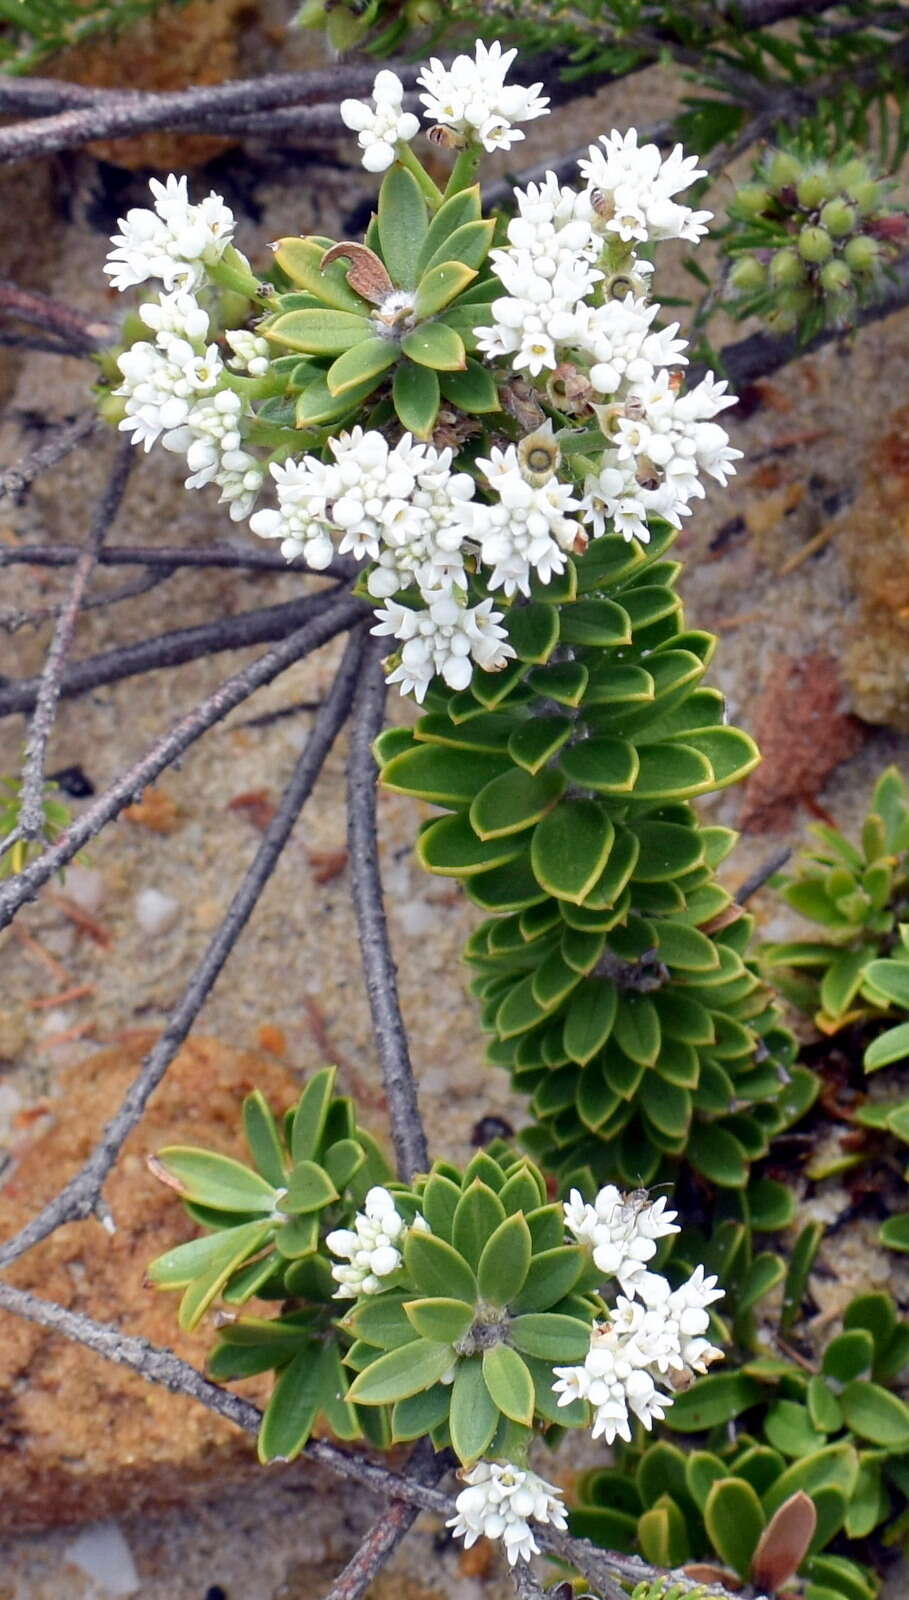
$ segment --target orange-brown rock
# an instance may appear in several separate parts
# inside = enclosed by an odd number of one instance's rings
[[[94,39],[73,48],[53,62],[54,76],[93,87],[165,91],[216,83],[241,75],[239,44],[243,26],[251,11],[250,0],[195,0],[180,9],[167,6],[123,32]],[[151,132],[128,140],[97,140],[87,147],[97,158],[127,167],[183,168],[204,163],[237,141],[209,136]]]
[[[260,1472],[251,1438],[189,1399],[169,1394],[77,1345],[11,1315],[0,1314],[0,1530],[23,1530],[175,1504],[247,1473]],[[66,1225],[25,1255],[7,1274],[14,1284],[175,1351],[201,1368],[213,1340],[210,1323],[188,1336],[176,1328],[177,1296],[143,1287],[144,1265],[162,1250],[198,1232],[173,1193],[148,1173],[145,1156],[167,1143],[204,1143],[227,1154],[245,1155],[239,1128],[241,1100],[252,1087],[260,1087],[278,1111],[292,1102],[298,1090],[293,1075],[272,1056],[234,1049],[209,1038],[196,1038],[184,1046],[127,1143],[104,1191],[117,1225],[112,1237],[95,1220]],[[52,1103],[53,1123],[23,1151],[0,1196],[4,1237],[25,1222],[86,1159],[104,1123],[112,1116],[155,1034],[143,1031],[88,1058],[70,1073],[61,1100]],[[238,1386],[259,1403],[268,1395],[269,1379]]]
[[[739,825],[749,832],[770,832],[791,826],[793,809],[803,803],[811,808],[833,769],[856,752],[866,736],[862,724],[848,710],[836,659],[818,648],[801,657],[778,655],[772,663],[755,708],[752,731],[762,752],[763,762],[747,779]]]
[[[856,500],[842,519],[836,539],[858,601],[858,617],[846,630],[842,668],[855,711],[868,721],[909,729],[909,681],[905,672],[909,653],[909,405],[893,413],[893,425],[871,455],[867,475]]]

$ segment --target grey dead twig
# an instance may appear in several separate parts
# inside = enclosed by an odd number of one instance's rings
[[[76,622],[101,545],[119,510],[133,460],[132,447],[124,440],[118,444],[114,463],[92,519],[87,545],[76,564],[67,598],[60,611],[38,685],[33,716],[29,730],[23,767],[19,826],[24,840],[35,840],[42,835],[44,828],[44,809],[45,757],[55,718],[66,662],[75,632]]]

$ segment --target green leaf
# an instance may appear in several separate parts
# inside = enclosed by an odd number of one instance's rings
[[[462,1463],[467,1466],[484,1454],[492,1438],[499,1421],[499,1412],[485,1384],[481,1359],[477,1356],[459,1361],[451,1395],[449,1421],[451,1444]]]
[[[584,1065],[596,1056],[610,1036],[618,1009],[618,992],[614,984],[604,979],[587,977],[576,989],[569,1003],[564,1030],[564,1045],[570,1059]]]
[[[349,389],[339,396],[332,395],[328,388],[325,376],[320,376],[310,382],[297,397],[295,404],[295,424],[299,429],[330,422],[348,414],[376,388],[378,379],[371,379],[354,389]]]
[[[778,1476],[762,1497],[765,1511],[769,1517],[794,1493],[800,1489],[815,1498],[820,1490],[831,1485],[844,1490],[847,1496],[851,1494],[858,1474],[859,1460],[855,1447],[846,1441],[825,1447],[794,1463]]]
[[[492,1400],[501,1412],[515,1422],[530,1426],[533,1420],[534,1408],[534,1386],[530,1372],[518,1353],[506,1345],[501,1343],[483,1353],[482,1368],[485,1384]]]
[[[388,789],[438,803],[453,806],[468,806],[480,790],[494,778],[512,770],[507,758],[480,752],[468,754],[448,747],[432,745],[417,745],[390,760],[382,775],[383,786]]]
[[[291,1142],[291,1153],[294,1163],[313,1159],[320,1147],[330,1108],[336,1072],[334,1068],[327,1068],[315,1073],[304,1088],[293,1115]]]
[[[583,788],[592,789],[599,793],[622,795],[632,792],[639,767],[639,758],[634,746],[622,739],[606,736],[594,736],[574,745],[563,753],[560,764],[569,781]]]
[[[416,263],[418,277],[436,260],[449,259],[447,243],[456,230],[464,224],[481,220],[481,202],[479,185],[475,185],[459,191],[443,202],[431,220]]]
[[[462,877],[485,871],[508,862],[518,855],[523,842],[509,835],[499,839],[480,840],[463,813],[438,818],[419,836],[415,848],[417,856],[425,869],[438,875]]]
[[[909,1251],[909,1212],[886,1219],[880,1230],[879,1237],[882,1244],[891,1249],[904,1252]]]
[[[258,1456],[262,1463],[278,1460],[292,1460],[298,1455],[307,1442],[319,1412],[324,1404],[329,1370],[320,1346],[315,1342],[295,1355],[278,1380],[263,1419],[258,1438]]]
[[[822,978],[820,988],[820,999],[823,1010],[831,1017],[837,1017],[847,1010],[860,989],[868,962],[868,951],[864,947],[857,950],[845,951],[835,957]]]
[[[423,1296],[451,1297],[473,1304],[477,1295],[477,1287],[473,1272],[458,1251],[443,1241],[425,1233],[413,1230],[408,1233],[404,1249],[404,1257],[407,1270],[415,1286]]]
[[[841,1386],[856,1378],[870,1375],[874,1363],[875,1347],[871,1333],[866,1328],[854,1327],[845,1331],[831,1340],[824,1352],[821,1369],[822,1373]]]
[[[437,1384],[431,1388],[395,1404],[392,1416],[392,1433],[396,1441],[406,1441],[424,1436],[448,1419],[451,1396],[451,1386]]]
[[[764,1425],[764,1433],[769,1444],[786,1456],[799,1459],[821,1448],[825,1442],[824,1435],[813,1428],[806,1407],[790,1400],[782,1399],[773,1403],[768,1409]]]
[[[292,1217],[278,1229],[275,1235],[275,1243],[279,1252],[289,1259],[297,1259],[313,1254],[318,1247],[319,1237],[319,1218],[318,1213],[314,1212]]]
[[[380,1405],[406,1398],[434,1385],[450,1370],[454,1357],[450,1347],[422,1338],[418,1338],[399,1348],[383,1354],[358,1373],[348,1392],[349,1402],[364,1405]]]
[[[717,1455],[705,1450],[694,1450],[685,1457],[685,1474],[688,1493],[702,1513],[712,1486],[719,1480],[727,1477],[728,1467]]]
[[[258,1249],[268,1236],[269,1225],[261,1222],[252,1222],[204,1236],[174,1247],[155,1258],[146,1268],[146,1275],[150,1282],[163,1289],[183,1288],[199,1277],[205,1277],[222,1269],[232,1271],[237,1261]]]
[[[426,270],[419,283],[414,300],[414,315],[419,321],[433,316],[450,303],[476,276],[476,270],[456,260],[449,259],[437,263]]]
[[[369,308],[361,297],[351,288],[346,279],[349,263],[342,260],[331,262],[326,270],[322,270],[321,261],[329,246],[329,241],[313,238],[290,237],[279,240],[274,252],[276,264],[298,288],[305,290],[336,310],[367,315]]]
[[[903,1010],[909,1010],[909,961],[900,961],[892,959],[882,959],[869,962],[865,975],[866,981],[887,1000]]]
[[[634,799],[662,801],[689,797],[703,793],[714,787],[714,772],[708,760],[690,745],[679,743],[654,743],[639,750],[640,767],[634,786]]]
[[[840,1397],[840,1403],[848,1427],[861,1438],[891,1450],[909,1451],[909,1407],[899,1398],[876,1383],[855,1379],[846,1385]]]
[[[711,939],[697,929],[670,919],[663,919],[657,925],[658,936],[657,945],[660,957],[668,966],[683,972],[703,973],[716,970],[719,965],[720,958],[716,947]]]
[[[217,1258],[205,1275],[195,1277],[183,1293],[178,1313],[178,1325],[185,1331],[192,1331],[237,1268],[266,1244],[272,1232],[273,1224],[266,1222],[247,1226],[226,1230],[226,1238],[231,1241],[232,1250]]]
[[[717,1123],[701,1123],[696,1121],[692,1126],[686,1152],[689,1162],[704,1176],[721,1187],[739,1188],[748,1181],[749,1163],[746,1151],[738,1139]]]
[[[525,604],[513,605],[506,618],[506,626],[510,642],[521,660],[541,664],[548,660],[559,638],[559,613],[555,606],[536,601]]]
[[[276,1193],[273,1186],[249,1168],[234,1159],[196,1147],[170,1146],[162,1149],[154,1159],[154,1172],[185,1198],[219,1211],[246,1212],[271,1212],[276,1202]]]
[[[404,1310],[405,1294],[395,1291],[384,1291],[379,1295],[369,1297],[359,1303],[343,1324],[352,1328],[356,1338],[384,1350],[390,1350],[413,1340],[413,1330]]]
[[[560,772],[550,769],[535,776],[521,769],[512,768],[489,782],[476,796],[470,807],[469,820],[476,833],[485,841],[519,832],[537,822],[555,806],[565,789],[565,780]]]
[[[457,332],[441,320],[422,324],[405,334],[401,342],[401,349],[411,362],[438,371],[453,371],[466,369],[466,354],[463,340]]]
[[[690,1389],[676,1395],[666,1418],[666,1425],[675,1432],[696,1432],[712,1428],[731,1421],[764,1398],[767,1390],[757,1380],[739,1372],[711,1374],[695,1381]]]
[[[452,1244],[472,1269],[476,1270],[488,1239],[505,1219],[505,1209],[499,1197],[481,1178],[477,1177],[469,1184],[460,1197],[453,1215],[452,1232]]]
[[[260,1091],[255,1090],[243,1100],[243,1120],[245,1137],[255,1166],[266,1182],[276,1187],[284,1187],[286,1177],[285,1158],[276,1122],[268,1103]]]
[[[646,820],[634,826],[640,848],[634,876],[644,882],[661,882],[673,880],[701,865],[704,859],[703,844],[698,829],[669,822]]]
[[[614,840],[614,827],[604,807],[596,801],[584,798],[566,798],[536,826],[531,845],[531,864],[538,883],[550,894],[580,905],[603,871]]]
[[[751,1485],[737,1477],[725,1477],[714,1483],[707,1497],[703,1514],[708,1535],[723,1561],[733,1569],[741,1579],[748,1580],[752,1558],[766,1524],[766,1518],[759,1499]]]
[[[606,648],[631,644],[631,627],[627,612],[613,601],[598,599],[594,600],[580,600],[563,610],[560,621],[560,636],[563,643],[604,649]]]
[[[342,395],[379,376],[398,361],[398,348],[392,341],[376,337],[369,337],[357,343],[336,358],[324,377],[331,395]]]
[[[887,1030],[871,1042],[865,1052],[862,1064],[867,1073],[906,1059],[909,1055],[909,1021]],[[884,963],[872,963],[872,965],[881,965]]]
[[[476,277],[477,270],[481,267],[491,245],[495,229],[495,220],[472,219],[462,223],[441,242],[428,262],[425,271],[431,270],[441,261],[455,261],[473,269],[472,277]]]
[[[388,170],[380,188],[378,207],[377,226],[381,255],[395,287],[410,290],[416,287],[417,266],[428,231],[428,218],[426,204],[419,186],[413,174],[396,164]]]
[[[472,357],[468,357],[464,371],[446,371],[439,378],[441,392],[444,398],[459,409],[471,414],[484,414],[500,410],[499,392],[492,374]]]
[[[642,996],[624,993],[615,1016],[613,1035],[617,1044],[632,1061],[648,1067],[656,1062],[659,1053],[661,1038],[658,1015],[652,1001]]]
[[[543,1311],[556,1304],[573,1290],[585,1267],[585,1256],[579,1247],[574,1245],[562,1245],[534,1254],[522,1290],[510,1300],[511,1311],[515,1314]]]
[[[838,1433],[843,1425],[842,1409],[831,1389],[822,1377],[815,1375],[809,1381],[807,1392],[808,1413],[813,1427],[823,1434]]]
[[[358,343],[371,337],[371,323],[366,316],[344,311],[312,309],[285,312],[264,329],[265,335],[271,341],[309,354],[334,356],[349,350]]]
[[[506,1218],[488,1240],[481,1255],[477,1272],[477,1281],[480,1297],[494,1305],[505,1307],[520,1292],[526,1279],[531,1257],[531,1235],[523,1214],[518,1213]]]
[[[573,730],[573,724],[568,718],[556,716],[540,716],[523,723],[512,732],[508,744],[508,753],[515,762],[532,774],[538,773],[568,740]]]
[[[661,1567],[676,1568],[690,1558],[690,1547],[685,1520],[681,1511],[669,1495],[662,1495],[656,1505],[643,1514],[638,1523],[638,1542],[644,1558]]]
[[[438,1297],[407,1301],[403,1307],[408,1320],[419,1336],[430,1341],[452,1345],[466,1334],[474,1319],[474,1306],[455,1299]]]
[[[428,439],[434,427],[439,409],[440,397],[439,379],[437,373],[426,366],[417,365],[409,361],[401,361],[395,371],[393,389],[393,400],[395,411],[402,426],[420,439]]]
[[[552,1313],[529,1313],[516,1318],[511,1322],[510,1334],[513,1345],[520,1351],[528,1355],[559,1363],[583,1362],[589,1350],[591,1328],[573,1317]]]
[[[801,1232],[792,1250],[783,1291],[783,1300],[780,1321],[781,1328],[785,1333],[793,1326],[804,1298],[811,1268],[823,1237],[824,1229],[820,1223],[809,1223]]]
[[[288,1181],[287,1192],[280,1200],[280,1210],[295,1215],[318,1211],[331,1204],[339,1198],[337,1190],[322,1167],[310,1160],[295,1164]]]

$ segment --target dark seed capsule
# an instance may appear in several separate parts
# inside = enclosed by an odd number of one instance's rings
[[[73,765],[48,774],[48,780],[57,784],[62,791],[72,798],[77,799],[86,798],[95,794],[95,786],[79,765]]]

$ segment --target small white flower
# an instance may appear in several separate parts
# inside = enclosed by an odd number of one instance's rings
[[[252,377],[261,377],[267,373],[269,365],[269,345],[265,338],[243,329],[227,329],[225,335],[226,340],[234,354],[229,364],[237,370],[245,371]]]
[[[534,1521],[563,1530],[567,1527],[567,1517],[561,1501],[561,1490],[529,1470],[510,1465],[482,1461],[461,1476],[467,1486],[456,1498],[456,1515],[446,1523],[469,1549],[481,1537],[500,1539],[504,1546],[507,1559],[512,1567],[519,1560],[527,1561],[539,1550],[529,1523]]]
[[[525,88],[505,83],[505,77],[517,53],[515,49],[504,52],[498,40],[488,46],[477,40],[473,57],[463,54],[456,57],[448,68],[435,57],[419,74],[418,80],[425,92],[420,97],[432,122],[451,128],[465,139],[476,140],[489,152],[507,148],[525,136],[514,124],[535,118],[548,112],[548,98],[540,95],[541,82]]]
[[[170,174],[164,184],[153,178],[150,184],[155,203],[154,210],[135,208],[117,223],[121,231],[112,237],[113,247],[104,270],[110,277],[112,286],[121,291],[152,278],[160,278],[167,291],[194,291],[205,279],[205,265],[218,260],[231,240],[234,224],[233,214],[220,197],[213,193],[198,205],[191,204],[188,198],[187,179]]]
[[[396,158],[395,144],[412,140],[419,130],[419,119],[412,113],[403,111],[404,86],[395,73],[386,69],[379,72],[374,83],[372,103],[347,98],[340,103],[340,116],[346,127],[357,133],[362,154],[362,164],[367,171],[377,173],[387,170]]]
[[[466,688],[471,680],[474,664],[484,670],[497,670],[515,655],[500,624],[503,616],[492,609],[493,601],[489,598],[472,607],[460,604],[453,591],[424,591],[425,609],[417,611],[392,599],[377,613],[379,620],[371,630],[373,634],[393,637],[402,642],[399,665],[388,675],[388,682],[400,682],[403,693],[411,693],[421,703],[434,676],[440,675],[448,686],[455,690]]]
[[[693,210],[674,201],[673,196],[707,173],[698,167],[696,157],[685,157],[679,144],[665,159],[655,143],[638,146],[636,130],[631,129],[624,136],[616,131],[600,137],[600,145],[591,145],[587,158],[579,163],[581,173],[595,192],[612,207],[612,215],[605,221],[605,228],[627,242],[633,240],[682,238],[695,242],[704,234],[712,213]]]
[[[379,1293],[384,1286],[383,1281],[397,1271],[403,1259],[399,1245],[406,1228],[405,1222],[396,1209],[393,1196],[384,1188],[376,1186],[366,1194],[363,1212],[356,1215],[352,1229],[335,1230],[326,1236],[326,1247],[341,1260],[332,1265],[332,1276],[339,1285],[334,1295],[335,1299],[354,1299],[362,1294],[369,1295]],[[421,1217],[417,1220],[427,1232],[425,1220]]]

